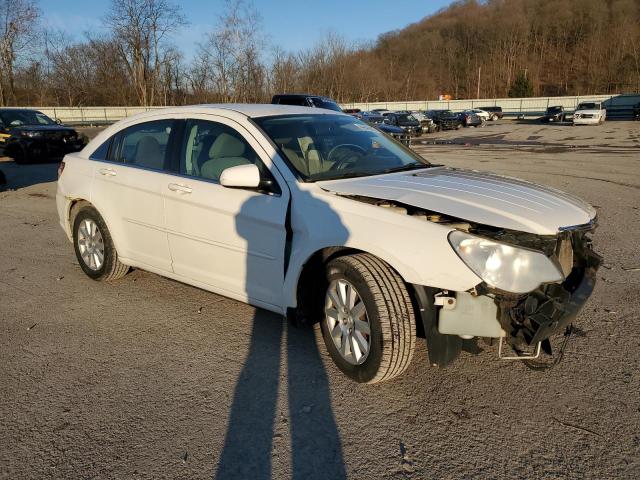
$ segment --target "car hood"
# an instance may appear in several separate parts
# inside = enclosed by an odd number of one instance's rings
[[[565,227],[587,224],[594,219],[596,212],[590,205],[576,197],[552,188],[538,185],[514,178],[471,170],[463,170],[444,167],[435,167],[423,170],[349,179],[317,182],[324,190],[343,195],[355,195],[398,202],[480,224],[542,235],[554,235]]]
[[[399,127],[387,124],[379,124],[375,126],[382,131],[388,133],[400,133],[404,134],[405,133],[403,129]]]

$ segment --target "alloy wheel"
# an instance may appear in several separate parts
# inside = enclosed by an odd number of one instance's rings
[[[366,308],[359,294],[352,284],[343,279],[332,280],[327,290],[325,305],[325,321],[335,346],[342,358],[350,364],[357,365],[363,364],[369,355],[371,344],[371,330]]]
[[[82,221],[78,228],[78,247],[82,260],[88,268],[94,271],[100,270],[104,263],[105,249],[103,237],[96,223],[91,219],[87,218]]]

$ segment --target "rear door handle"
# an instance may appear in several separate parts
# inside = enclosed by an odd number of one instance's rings
[[[192,188],[188,186],[182,184],[170,183],[168,186],[169,190],[182,194],[189,194],[192,192]]]
[[[116,176],[116,171],[110,168],[101,168],[100,170],[99,168],[99,173],[104,176]]]

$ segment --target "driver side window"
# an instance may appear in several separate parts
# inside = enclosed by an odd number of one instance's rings
[[[260,160],[256,152],[243,137],[240,133],[228,126],[220,123],[203,120],[192,119],[187,121],[184,136],[182,151],[180,157],[179,173],[185,175],[211,181],[218,182],[223,171],[228,168],[240,165],[253,164],[257,166],[263,179],[272,181],[272,185],[277,185],[267,168]]]

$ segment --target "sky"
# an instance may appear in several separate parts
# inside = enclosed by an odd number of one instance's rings
[[[264,31],[270,43],[281,47],[286,51],[294,52],[311,47],[328,32],[336,32],[348,40],[359,43],[374,40],[382,33],[398,29],[434,13],[449,4],[451,0],[297,0],[253,0],[253,5],[262,17]],[[72,38],[82,40],[86,32],[98,33],[103,31],[102,20],[109,8],[110,0],[39,0],[43,23],[49,28],[64,31]],[[212,30],[224,8],[224,0],[193,0],[177,1],[172,2],[181,6],[189,24],[171,37],[170,41],[191,59],[197,49],[197,43],[203,41],[208,31]]]

